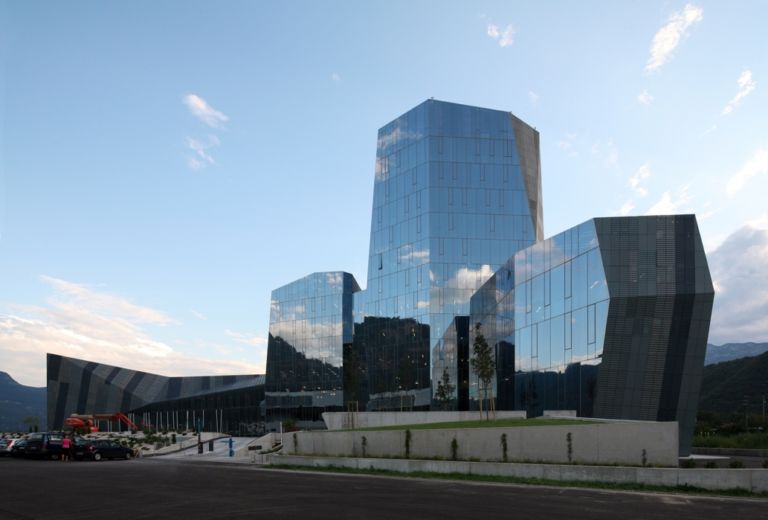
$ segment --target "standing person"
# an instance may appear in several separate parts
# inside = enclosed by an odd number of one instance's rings
[[[70,437],[65,435],[62,440],[62,443],[61,447],[62,451],[61,456],[61,460],[64,461],[69,460],[70,456],[71,442]]]

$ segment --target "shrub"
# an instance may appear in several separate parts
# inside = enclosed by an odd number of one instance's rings
[[[744,466],[743,462],[740,460],[733,460],[729,463],[729,467],[734,469],[743,468]]]
[[[412,437],[411,431],[408,428],[405,432],[405,457],[406,459],[410,458],[411,439]]]
[[[502,449],[502,460],[505,462],[509,461],[508,460],[508,450],[507,437],[506,433],[503,433],[500,438]]]
[[[572,464],[573,457],[573,453],[572,436],[571,432],[568,432],[566,436],[567,450],[567,454],[568,462]]]
[[[684,459],[680,461],[680,467],[683,468],[695,468],[696,464],[695,460],[691,459]]]
[[[713,461],[708,461],[705,466],[706,468],[710,469],[717,468],[717,464]]]
[[[455,436],[451,442],[451,457],[453,461],[457,460],[458,445],[457,438],[456,440]]]
[[[768,469],[768,458],[763,461],[762,466],[763,468]]]

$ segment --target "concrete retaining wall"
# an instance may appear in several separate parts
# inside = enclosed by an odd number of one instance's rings
[[[467,421],[477,420],[481,418],[478,411],[436,411],[396,412],[358,412],[354,413],[340,412],[323,412],[322,417],[328,430],[335,430],[419,424],[424,424],[442,422]],[[496,419],[513,419],[520,418],[525,419],[527,416],[525,411],[496,411]]]
[[[768,492],[768,469],[694,469],[626,467],[509,463],[399,459],[311,457],[284,455],[267,455],[267,463],[284,465],[386,470],[407,473],[415,472],[456,473],[489,476],[501,476],[525,478],[535,478],[562,481],[597,482],[617,482],[665,486],[687,485],[710,490],[745,489],[754,492]]]
[[[577,418],[577,410],[544,410],[542,415],[545,417],[566,417]]]
[[[558,463],[621,464],[667,466],[678,466],[678,431],[676,422],[608,422],[550,426],[414,430],[410,434],[410,457],[421,459],[449,459],[453,457],[451,445],[455,438],[457,445],[457,460],[503,461],[502,435],[506,435],[507,460]],[[406,432],[402,430],[382,431],[316,431],[285,434],[283,440],[283,454],[348,457],[366,456],[390,458],[405,457]],[[568,437],[570,433],[570,456]]]

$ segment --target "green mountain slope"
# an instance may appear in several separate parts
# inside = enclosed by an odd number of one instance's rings
[[[751,414],[761,414],[764,395],[768,400],[768,351],[757,356],[738,359],[707,366],[704,369],[699,407],[699,412],[713,412],[726,414],[735,413],[744,413],[746,403],[747,411]]]

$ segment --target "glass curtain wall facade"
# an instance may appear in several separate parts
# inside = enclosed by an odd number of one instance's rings
[[[543,238],[538,132],[509,113],[437,101],[428,100],[379,130],[376,161],[367,289],[355,295],[355,339],[346,352],[350,375],[361,374],[358,380],[349,383],[356,388],[354,408],[376,410],[428,409],[433,407],[436,382],[447,371],[459,394],[468,392],[467,370],[461,368],[467,361],[470,298],[513,254]],[[452,407],[461,407],[468,397],[457,394]]]
[[[502,410],[510,406],[536,416],[547,410],[576,410],[579,416],[640,420],[679,421],[681,455],[689,452],[696,414],[714,292],[695,216],[679,216],[595,218],[517,253],[512,263],[499,270],[473,298],[472,323],[483,322],[484,333],[497,352],[497,380],[494,384]],[[514,374],[509,373],[509,359],[510,354],[514,359]]]
[[[343,367],[344,345],[352,343],[352,295],[360,289],[352,274],[342,272],[322,272],[313,274],[272,291],[268,345],[265,396],[268,422],[295,420],[299,426],[310,428],[322,425],[321,413],[325,411],[340,411],[344,408]]]

